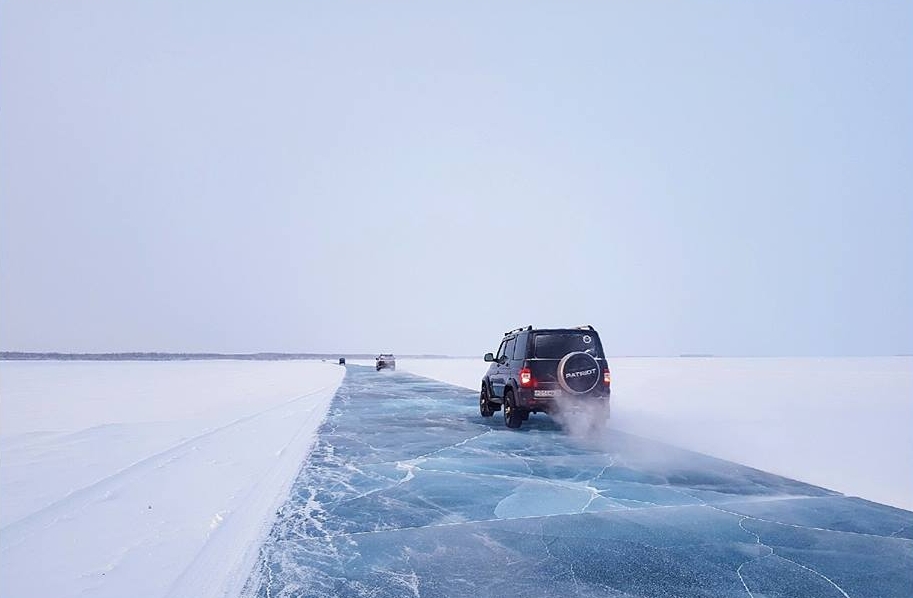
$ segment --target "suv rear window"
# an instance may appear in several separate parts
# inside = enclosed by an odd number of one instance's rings
[[[568,353],[576,351],[588,351],[592,356],[601,357],[602,350],[598,338],[595,334],[577,333],[559,333],[549,334],[536,334],[534,344],[534,358],[559,359]]]

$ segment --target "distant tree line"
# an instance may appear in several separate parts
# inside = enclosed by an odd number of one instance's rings
[[[249,353],[185,353],[151,352],[88,353],[38,352],[24,352],[8,351],[0,353],[0,360],[28,360],[115,361],[171,361],[194,360],[246,360],[269,361],[293,360],[335,359],[342,357],[349,359],[374,359],[376,354],[358,353],[289,353],[271,352]],[[443,355],[402,355],[407,358],[447,358]]]

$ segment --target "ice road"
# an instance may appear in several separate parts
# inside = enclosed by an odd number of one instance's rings
[[[244,592],[246,596],[380,596],[473,597],[486,596],[871,597],[909,597],[913,591],[913,513],[849,497],[828,490],[607,429],[598,442],[574,437],[545,415],[533,415],[520,431],[506,429],[499,414],[487,420],[479,416],[475,392],[403,373],[374,372],[372,368],[349,366],[312,451],[278,516]]]

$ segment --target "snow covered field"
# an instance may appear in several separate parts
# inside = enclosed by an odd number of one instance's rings
[[[344,368],[320,362],[183,361],[179,362],[0,362],[0,597],[89,595],[103,597],[146,596],[202,597],[238,594],[257,555],[261,541],[311,445],[313,437],[344,374]]]
[[[632,433],[882,503],[913,511],[913,357],[885,358],[611,358],[613,393],[612,426]],[[398,360],[397,368],[476,390],[489,365],[480,359]]]

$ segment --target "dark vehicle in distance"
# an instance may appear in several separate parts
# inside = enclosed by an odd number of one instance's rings
[[[575,406],[598,406],[597,412],[608,416],[611,387],[611,374],[598,333],[592,326],[554,329],[536,329],[529,326],[506,332],[496,354],[488,353],[483,358],[491,364],[482,381],[479,402],[481,416],[490,417],[498,410],[503,411],[505,426],[518,429],[531,413],[552,413]]]
[[[340,365],[344,365],[346,364],[346,360],[344,357],[340,357],[338,361],[339,366]]]
[[[379,354],[375,359],[376,371],[379,371],[383,369],[387,369],[395,371],[396,362],[393,354]]]

